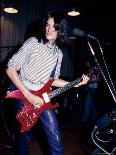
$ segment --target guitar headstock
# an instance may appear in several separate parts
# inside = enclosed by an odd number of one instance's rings
[[[90,67],[88,75],[90,79],[91,82],[95,82],[100,81],[100,71],[96,66],[91,68]]]

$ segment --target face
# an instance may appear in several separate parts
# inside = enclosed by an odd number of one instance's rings
[[[58,30],[55,30],[54,23],[55,25],[54,20],[54,18],[49,17],[46,24],[45,30],[45,34],[46,38],[50,43],[54,43],[56,40],[58,36]]]

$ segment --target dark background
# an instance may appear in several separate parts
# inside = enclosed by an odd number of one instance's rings
[[[101,45],[103,52],[104,57],[110,73],[112,80],[115,86],[115,38],[116,33],[115,28],[115,6],[113,0],[109,1],[101,0],[49,0],[35,0],[33,1],[29,0],[25,1],[21,0],[15,0],[11,1],[9,0],[5,0],[1,2],[1,40],[0,57],[1,69],[3,73],[0,78],[3,78],[4,68],[10,56],[21,46],[25,39],[31,36],[34,36],[41,33],[41,26],[42,28],[41,22],[46,16],[49,12],[54,11],[59,11],[63,13],[65,18],[68,22],[68,33],[69,39],[63,50],[64,54],[64,58],[62,66],[61,75],[65,78],[71,80],[76,78],[83,73],[82,67],[86,60],[90,60],[93,64],[94,59],[87,44],[87,39],[77,36],[76,39],[70,39],[73,35],[73,29],[76,27],[82,30],[86,33],[90,34],[96,37],[99,41]],[[103,65],[103,61],[102,56],[100,53],[99,46],[91,39],[90,42],[95,49],[95,55],[99,61],[101,66],[105,72]],[[8,14],[3,11],[4,7],[10,5],[12,5],[18,9],[18,14]],[[80,12],[80,15],[75,17],[68,16],[66,13],[74,7]],[[109,89],[108,91],[107,85],[104,90],[106,93],[110,94]]]
[[[115,26],[116,28],[115,21],[115,6],[113,0],[108,1],[104,0],[32,0],[12,0],[14,1],[6,0],[1,0],[1,13],[0,17],[1,21],[1,25],[0,30],[1,28],[0,57],[0,68],[1,92],[1,96],[3,97],[9,84],[9,80],[5,74],[5,70],[7,62],[13,53],[15,53],[22,44],[27,37],[38,35],[36,34],[41,34],[42,21],[49,12],[54,11],[59,11],[63,13],[65,18],[68,23],[68,40],[63,48],[64,59],[62,64],[61,75],[63,78],[71,81],[79,77],[84,73],[83,69],[83,65],[87,59],[93,64],[95,64],[94,58],[90,51],[90,50],[87,44],[87,38],[76,36],[75,40],[70,37],[74,36],[73,31],[74,27],[81,29],[86,33],[96,37],[99,41],[101,45],[103,52],[103,56],[102,55],[98,45],[95,41],[90,39],[89,41],[92,45],[94,47],[95,55],[99,62],[102,69],[105,74],[105,77],[108,78],[108,76],[104,67],[103,58],[104,56],[110,75],[115,87],[115,49],[116,51],[115,42],[115,37],[116,33]],[[106,78],[105,80],[101,74],[101,80],[99,89],[98,104],[99,110],[101,115],[111,110],[114,106],[114,100],[106,83]],[[72,103],[72,105],[78,101],[79,105],[78,109],[80,109],[80,101],[74,96],[82,91],[73,89],[70,92],[65,94],[68,98],[73,97],[67,101]],[[14,5],[18,10],[18,14],[8,14],[3,11],[4,7],[10,4]],[[74,7],[80,12],[80,15],[75,17],[68,16],[67,12]]]
[[[14,131],[14,121],[15,105],[4,100],[4,96],[10,83],[10,81],[6,75],[5,71],[7,63],[12,54],[16,52],[20,47],[26,38],[37,35],[41,35],[42,23],[43,20],[49,12],[54,11],[61,11],[68,23],[68,40],[63,47],[62,51],[64,55],[61,72],[61,77],[67,80],[71,81],[81,76],[84,72],[84,64],[88,59],[92,65],[97,65],[93,56],[88,46],[87,42],[89,41],[94,49],[95,55],[105,76],[105,80],[101,73],[101,79],[98,90],[97,99],[97,106],[99,114],[99,117],[101,117],[105,114],[109,113],[115,106],[115,102],[110,90],[114,89],[107,87],[112,85],[110,84],[108,78],[109,74],[115,87],[116,83],[115,66],[116,66],[115,53],[116,49],[115,45],[116,27],[116,22],[115,7],[114,0],[63,0],[1,0],[0,21],[1,19],[0,32],[1,30],[0,45],[0,99],[1,97],[0,112],[1,116],[0,117],[0,128],[3,135],[0,137],[5,138],[8,143],[8,134],[4,125],[4,117],[9,128],[12,136]],[[74,120],[74,124],[78,125],[81,116],[82,108],[86,86],[78,89],[73,88],[55,99],[60,105],[59,115],[61,126],[65,126],[65,123],[73,127],[72,120]],[[76,36],[75,39],[70,37],[74,37],[73,30],[75,27],[81,29],[86,33],[96,37],[101,45],[103,52],[103,56],[96,41],[84,37]],[[18,10],[18,14],[8,14],[3,11],[4,7],[10,5],[14,5]],[[80,12],[80,16],[72,17],[67,15],[67,12],[73,8],[74,7]],[[104,59],[108,68],[109,72],[107,75],[104,65]],[[113,96],[116,96],[115,92]],[[77,99],[77,93],[79,96]],[[1,140],[0,143],[4,141]]]

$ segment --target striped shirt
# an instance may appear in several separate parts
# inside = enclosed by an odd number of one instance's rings
[[[60,73],[61,64],[63,55],[61,51],[56,45],[52,45],[48,43],[44,44],[42,42],[38,42],[38,41],[35,37],[31,37],[25,41],[23,45],[16,54],[15,53],[11,59],[10,59],[8,63],[8,67],[12,67],[13,68],[17,71],[19,71],[19,75],[24,83],[27,87],[29,89],[37,90],[39,87],[39,86],[43,85],[48,82],[54,69],[55,68],[55,72],[54,77],[55,79],[59,77]],[[28,86],[31,85],[32,85],[32,87]],[[56,69],[55,67],[56,66]]]

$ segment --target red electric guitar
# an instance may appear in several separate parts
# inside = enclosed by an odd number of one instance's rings
[[[44,87],[37,91],[30,91],[34,94],[38,96],[44,100],[44,104],[39,108],[36,107],[32,104],[28,102],[28,101],[19,90],[12,91],[8,93],[5,97],[6,98],[13,98],[17,99],[22,100],[25,102],[25,106],[23,106],[21,110],[20,109],[16,116],[21,125],[21,132],[27,131],[28,130],[32,128],[35,124],[39,117],[41,113],[47,109],[54,109],[58,107],[58,105],[54,103],[51,103],[50,100],[51,99],[66,91],[70,89],[79,83],[80,83],[81,79],[82,78],[79,78],[67,84],[63,87],[56,89],[52,91],[51,90],[50,88],[53,82],[53,80],[49,80]]]

